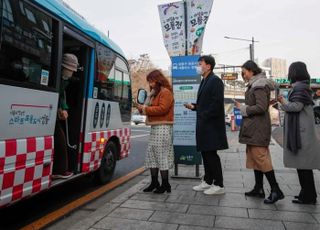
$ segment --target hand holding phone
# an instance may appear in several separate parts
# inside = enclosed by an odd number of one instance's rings
[[[285,99],[283,95],[279,95],[281,96],[277,96],[279,97],[277,98],[280,103],[283,104],[285,103]]]
[[[232,99],[234,102],[235,107],[238,109],[240,109],[241,103],[237,101],[234,99]]]
[[[186,108],[191,110],[195,108],[195,106],[193,104],[189,103],[184,103],[184,105]]]

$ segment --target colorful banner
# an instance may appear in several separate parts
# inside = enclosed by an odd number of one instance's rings
[[[163,36],[165,46],[170,57],[175,56],[180,56],[185,55],[186,46],[185,35],[185,23],[184,4],[181,0],[181,2],[177,2],[161,5],[158,6]]]
[[[187,45],[188,55],[200,55],[201,53],[204,34],[205,28],[207,22],[212,8],[213,2],[213,0],[186,0],[187,8]]]

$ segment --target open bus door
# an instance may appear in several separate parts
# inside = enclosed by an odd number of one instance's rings
[[[85,118],[86,100],[85,101],[88,85],[88,81],[91,67],[94,61],[91,57],[91,53],[93,52],[93,43],[80,35],[65,27],[64,29],[62,53],[69,53],[73,54],[78,58],[79,66],[78,71],[73,73],[73,76],[69,79],[69,83],[65,90],[65,96],[68,107],[68,119],[65,121],[56,121],[61,122],[65,135],[65,143],[67,147],[67,155],[68,171],[73,172],[75,176],[71,177],[70,179],[74,178],[77,174],[80,175],[81,171],[81,165],[83,140],[82,136]],[[66,181],[61,179],[62,180],[54,180],[53,185]],[[64,162],[59,162],[60,158],[58,156],[57,161],[54,160],[53,164],[60,164]],[[58,146],[55,146],[55,149],[62,149]],[[55,151],[55,154],[62,154],[56,151]]]

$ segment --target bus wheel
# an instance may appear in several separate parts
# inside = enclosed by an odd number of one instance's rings
[[[98,183],[103,184],[105,184],[109,182],[112,178],[116,165],[116,160],[117,148],[114,142],[110,142],[106,144],[105,150],[103,156],[102,156],[100,168],[95,172],[95,177]]]

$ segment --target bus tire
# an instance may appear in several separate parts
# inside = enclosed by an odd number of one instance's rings
[[[95,177],[96,181],[100,184],[105,184],[111,181],[113,175],[115,170],[117,157],[117,148],[115,143],[111,141],[106,144],[106,145],[103,156],[102,155],[101,163],[99,168],[95,173]]]

